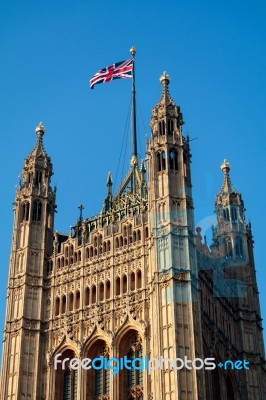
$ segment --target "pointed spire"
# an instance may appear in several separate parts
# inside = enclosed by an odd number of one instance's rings
[[[108,172],[107,183],[107,185],[108,195],[112,195],[112,186],[113,184],[111,172]]]
[[[145,173],[146,172],[146,168],[144,160],[142,160],[141,165],[140,171],[141,173]]]
[[[35,145],[33,149],[25,159],[24,164],[23,172],[22,174],[25,181],[29,178],[28,173],[34,173],[34,170],[37,169],[40,171],[45,169],[47,176],[51,177],[53,174],[53,169],[50,157],[47,154],[44,148],[43,141],[43,136],[45,132],[45,126],[40,122],[36,127],[35,131],[37,138]]]
[[[163,90],[161,98],[162,99],[159,101],[163,101],[165,108],[170,102],[174,102],[173,101],[171,98],[168,87],[170,82],[170,77],[165,70],[160,78],[160,81],[162,85]]]
[[[171,98],[169,90],[170,78],[166,71],[164,71],[160,78],[160,81],[162,85],[162,93],[160,98],[155,107],[153,108],[152,113],[151,121],[152,135],[158,135],[156,134],[164,135],[171,132],[172,133],[177,131],[181,132],[181,127],[183,124],[183,119],[180,107],[176,105],[173,99]]]
[[[220,195],[226,194],[230,194],[234,192],[236,192],[236,190],[232,184],[229,176],[230,166],[229,162],[225,159],[221,165],[221,169],[223,172],[224,176],[224,180],[223,185],[220,192]]]
[[[43,136],[45,132],[45,128],[41,121],[35,129],[36,134],[37,136],[37,140],[34,148],[30,154],[29,154],[28,158],[32,159],[37,157],[42,156],[45,158],[49,159],[45,151],[43,143]]]

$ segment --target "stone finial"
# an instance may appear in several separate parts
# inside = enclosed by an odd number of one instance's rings
[[[43,124],[42,123],[41,121],[37,126],[35,130],[36,133],[38,137],[40,136],[42,137],[45,132],[45,128]]]
[[[230,165],[229,163],[225,158],[223,162],[221,165],[221,169],[222,171],[227,173],[228,172],[230,171]]]
[[[170,77],[166,72],[165,70],[160,78],[160,81],[163,86],[167,85],[168,86],[170,82]]]

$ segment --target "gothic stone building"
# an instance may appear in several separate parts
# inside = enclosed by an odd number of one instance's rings
[[[25,160],[22,174],[23,180],[17,190],[14,206],[14,222],[5,322],[0,396],[2,400],[129,400],[266,400],[266,387],[263,336],[255,271],[251,228],[245,221],[243,200],[230,181],[229,164],[225,161],[221,167],[224,175],[222,188],[216,199],[217,226],[213,230],[213,241],[209,249],[201,236],[201,228],[194,228],[189,140],[182,135],[182,113],[169,94],[169,77],[165,72],[161,78],[162,95],[151,114],[151,140],[147,142],[147,165],[138,162],[137,155],[133,154],[130,170],[117,193],[112,193],[112,177],[108,176],[106,197],[103,210],[95,218],[80,218],[69,236],[54,232],[56,192],[51,188],[52,164],[43,147],[44,125],[36,127],[37,141],[33,150]],[[114,376],[109,369],[72,369],[69,362],[73,358],[93,358],[100,357],[121,359],[124,355],[131,360],[137,357],[180,359],[174,369],[166,359],[163,369],[145,370],[125,368]],[[216,368],[212,370],[198,369],[199,360],[194,364],[197,368],[182,368],[181,362],[186,356],[188,360],[215,358]],[[64,368],[54,369],[54,357],[61,353],[61,359],[69,358]],[[236,360],[248,360],[250,369],[233,367]],[[227,360],[232,360],[225,369],[221,365]]]

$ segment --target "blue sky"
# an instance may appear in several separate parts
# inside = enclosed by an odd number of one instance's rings
[[[251,220],[255,242],[255,258],[263,319],[266,319],[266,292],[264,242],[264,201],[266,194],[264,175],[265,171],[266,93],[266,24],[266,6],[264,1],[162,1],[58,1],[29,1],[2,0],[0,4],[0,106],[1,180],[2,184],[0,233],[2,240],[0,259],[1,276],[0,285],[0,331],[3,330],[8,269],[13,219],[12,208],[18,176],[22,169],[24,159],[32,149],[36,141],[34,129],[41,120],[47,129],[44,139],[46,149],[54,164],[53,183],[58,186],[57,201],[56,230],[68,232],[70,225],[74,225],[79,213],[77,206],[82,202],[85,208],[84,215],[91,216],[100,211],[106,192],[106,174],[111,170],[117,186],[129,167],[130,139],[119,166],[118,161],[124,136],[130,134],[126,128],[130,100],[131,80],[121,80],[97,86],[91,91],[87,82],[98,69],[130,57],[129,48],[133,45],[137,48],[136,71],[139,155],[145,158],[145,142],[150,133],[149,122],[151,110],[161,95],[160,76],[165,69],[171,77],[170,91],[173,98],[181,107],[185,121],[184,134],[190,133],[192,149],[192,173],[196,226],[213,217],[215,196],[219,191],[222,184],[221,162],[227,157],[231,165],[231,178],[234,185],[242,194],[245,202],[247,221]]]

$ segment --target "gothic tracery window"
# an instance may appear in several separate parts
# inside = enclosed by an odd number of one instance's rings
[[[78,370],[71,368],[69,363],[71,359],[75,357],[74,351],[67,349],[61,356],[61,360],[64,360],[68,359],[68,361],[64,363],[64,367],[62,367],[62,363],[58,365],[58,367],[55,372],[56,373],[55,384],[55,400],[77,400],[78,394]]]
[[[29,204],[30,203],[26,202],[22,204],[21,209],[21,221],[28,221],[29,217]]]
[[[164,135],[165,135],[165,121],[163,120],[164,121],[160,121],[159,124],[159,132],[161,136]]]
[[[243,257],[243,246],[241,237],[237,236],[235,240],[235,252],[236,256],[241,257]]]
[[[130,400],[132,399],[143,400],[143,372],[141,368],[141,364],[143,355],[142,344],[142,340],[139,334],[135,331],[130,330],[124,337],[120,345],[120,356],[126,356],[131,362],[130,364],[131,366],[134,359],[134,368],[132,368],[121,371],[120,377],[120,381],[119,388],[120,386],[119,400],[127,399]]]
[[[37,186],[41,184],[42,182],[42,172],[37,170],[35,176],[35,185]]]
[[[171,170],[178,170],[178,158],[177,151],[175,149],[171,149],[169,153],[169,166]]]
[[[167,126],[168,134],[172,134],[174,129],[173,119],[172,121],[172,119],[168,119],[167,122]]]
[[[99,360],[95,361],[95,368],[88,371],[87,380],[87,391],[86,400],[105,400],[109,399],[110,389],[110,369],[101,368],[102,364],[101,358],[108,360],[110,356],[109,355],[109,349],[106,343],[102,340],[98,340],[94,344],[92,349],[88,353],[88,358],[93,359],[98,358]]]
[[[35,201],[33,205],[33,212],[32,217],[33,221],[35,221],[40,222],[41,221],[42,209],[42,203],[39,201]]]
[[[166,166],[166,156],[164,151],[160,152],[158,152],[157,155],[157,169],[159,172],[163,170],[165,170]]]

